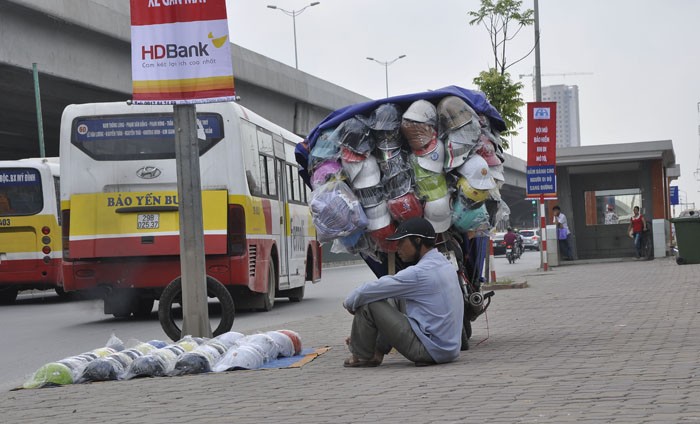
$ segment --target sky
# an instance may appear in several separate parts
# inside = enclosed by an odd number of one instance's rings
[[[681,176],[673,185],[679,185],[680,202],[694,203],[700,209],[700,184],[694,174],[700,166],[700,33],[700,0],[539,0],[540,42],[542,85],[566,84],[579,86],[581,145],[595,145],[672,139],[677,163],[681,165]],[[386,61],[406,55],[388,67],[390,96],[424,91],[451,85],[474,89],[473,78],[494,63],[487,31],[482,27],[470,26],[468,12],[479,8],[480,0],[322,0],[296,17],[298,60],[300,70],[371,98],[382,98],[386,96],[385,68],[365,57]],[[299,10],[311,2],[301,0],[227,0],[231,42],[294,67],[294,34],[292,17],[266,7],[269,3],[288,10]],[[534,58],[533,54],[508,69],[512,78],[524,83],[523,100],[533,101],[532,77],[519,75],[533,73]],[[534,26],[523,29],[507,48],[508,60],[513,62],[528,52],[534,43]],[[512,154],[526,160],[525,118],[521,135],[512,139]],[[534,0],[523,0],[523,8],[534,8]]]

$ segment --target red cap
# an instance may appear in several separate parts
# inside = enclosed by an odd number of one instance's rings
[[[344,161],[349,162],[361,162],[367,159],[367,155],[363,155],[355,152],[352,150],[348,148],[343,146],[341,150],[341,157]]]

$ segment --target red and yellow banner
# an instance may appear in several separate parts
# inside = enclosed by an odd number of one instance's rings
[[[186,104],[225,101],[233,101],[235,94],[225,0],[131,0],[132,59],[133,102],[137,104]]]

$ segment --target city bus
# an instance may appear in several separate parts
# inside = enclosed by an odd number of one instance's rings
[[[59,294],[63,294],[61,274],[61,238],[59,214],[59,158],[35,158],[10,161],[0,161],[0,304],[10,304],[14,302],[20,290],[38,289],[42,290],[55,289]]]
[[[70,105],[63,112],[60,134],[60,152],[62,170],[61,199],[64,286],[67,291],[100,289],[104,297],[104,312],[119,317],[150,315],[154,303],[168,285],[180,276],[179,222],[173,115],[173,106],[144,106],[125,102]],[[211,103],[197,106],[197,132],[201,177],[205,260],[207,277],[223,284],[231,294],[237,308],[271,310],[277,297],[285,297],[292,301],[302,301],[306,281],[319,282],[321,277],[321,253],[307,203],[310,195],[299,175],[293,152],[300,138],[236,103]]]

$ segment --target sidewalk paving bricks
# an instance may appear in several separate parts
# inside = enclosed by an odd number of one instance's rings
[[[677,266],[671,257],[652,261],[570,265],[527,275],[527,290],[498,290],[487,315],[474,322],[471,346],[455,363],[418,368],[397,354],[389,355],[379,368],[345,369],[341,363],[348,354],[343,342],[349,331],[352,317],[339,307],[337,312],[312,320],[290,322],[284,326],[300,332],[306,347],[330,346],[331,350],[300,368],[249,371],[99,383],[0,393],[1,422],[6,423],[48,422],[57,423],[108,422],[154,424],[180,422],[233,423],[552,423],[575,422],[600,423],[661,423],[700,422],[700,265]]]

